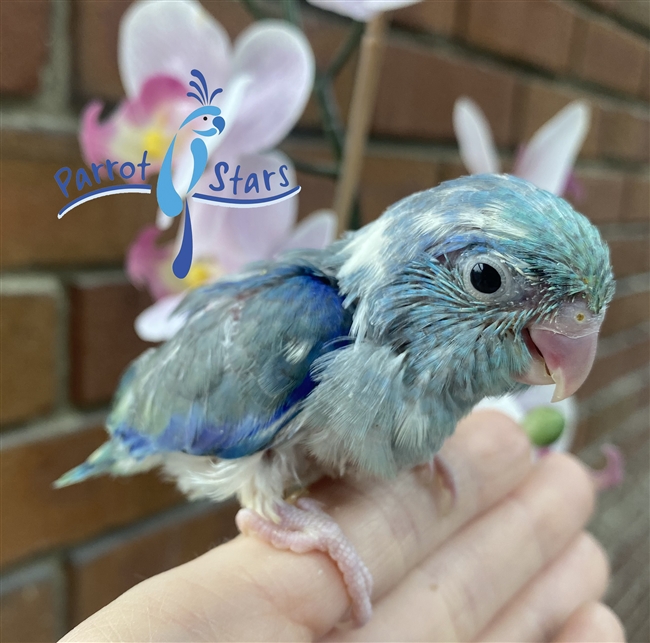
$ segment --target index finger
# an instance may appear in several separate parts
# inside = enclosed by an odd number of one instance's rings
[[[297,554],[277,549],[253,537],[240,537],[190,562],[139,584],[70,633],[64,640],[210,640],[307,640],[322,637],[345,616],[350,600],[336,565],[322,553]],[[485,511],[518,486],[532,468],[528,439],[517,425],[500,413],[480,412],[463,421],[441,452],[442,466],[432,478],[425,469],[411,470],[390,481],[367,480],[359,483],[324,481],[315,486],[312,494],[338,522],[374,576],[374,600],[394,587],[410,570],[473,517]],[[128,624],[128,631],[115,631],[115,623]]]

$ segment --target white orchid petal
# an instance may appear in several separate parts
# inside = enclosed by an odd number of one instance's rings
[[[230,241],[223,232],[224,220],[227,212],[226,208],[211,205],[203,202],[192,200],[190,204],[193,236],[193,256],[195,260],[206,260],[218,263],[223,245],[229,245]]]
[[[270,258],[290,234],[297,217],[297,197],[269,204],[263,207],[245,208],[228,208],[191,199],[190,208],[193,223],[195,211],[199,213],[199,235],[202,230],[204,223],[212,236],[207,242],[211,247],[206,256],[214,257],[226,272],[237,270],[247,263]],[[296,177],[292,162],[286,155],[278,151],[224,159],[229,165],[228,173],[224,175],[226,186],[225,191],[217,193],[209,187],[217,182],[213,174],[206,173],[199,182],[193,193],[220,195],[231,198],[258,198],[280,193],[288,188],[280,186],[282,179],[278,171],[281,165],[287,166],[284,172],[291,186],[296,186]],[[239,175],[242,179],[235,195],[229,178],[234,176],[236,165],[240,165]],[[253,187],[246,193],[245,188],[248,177],[254,174],[257,178],[258,190]],[[210,227],[208,220],[212,211],[215,217],[222,217],[223,221]],[[266,189],[264,170],[274,173],[267,177],[272,191]],[[195,243],[203,244],[194,233]],[[198,249],[195,244],[195,257],[199,256]]]
[[[496,173],[500,172],[500,165],[489,124],[481,109],[474,101],[466,97],[461,97],[455,103],[453,113],[453,123],[455,134],[459,144],[460,157],[471,174]]]
[[[538,130],[523,151],[514,169],[513,173],[554,194],[562,194],[579,151],[587,134],[590,121],[590,108],[586,102],[578,100],[569,104]]]
[[[330,210],[318,210],[307,217],[299,223],[292,234],[286,241],[281,249],[285,250],[307,248],[322,249],[328,246],[334,239],[336,235],[337,225],[337,218],[335,213]]]
[[[246,263],[271,258],[281,248],[291,232],[297,217],[298,198],[294,197],[262,207],[229,209],[224,228],[225,233],[235,241],[234,247],[238,247],[241,259],[241,266]]]
[[[129,6],[121,22],[118,43],[118,60],[121,78],[128,97],[137,96],[143,84],[148,78],[158,75],[173,76],[186,85],[191,78],[190,73],[192,69],[199,69],[206,78],[210,91],[226,85],[230,70],[231,48],[229,38],[223,27],[195,0],[178,0],[167,2],[156,0],[141,0]]]
[[[160,230],[167,230],[172,226],[173,222],[173,218],[168,216],[163,213],[161,209],[158,209],[156,215],[156,219],[155,223],[156,227]]]
[[[161,299],[141,313],[135,320],[135,328],[136,332],[140,338],[146,341],[155,342],[165,341],[173,336],[185,323],[186,315],[183,314],[177,315],[172,314],[184,297],[185,293],[168,296]]]
[[[249,86],[253,84],[255,79],[251,75],[244,73],[240,73],[233,77],[227,85],[227,91],[225,91],[220,106],[221,111],[226,123],[226,133],[228,130],[228,126],[231,121],[234,123],[236,121]]]
[[[258,152],[272,147],[282,140],[294,125],[302,113],[312,89],[315,66],[313,52],[305,36],[298,29],[283,21],[267,20],[256,23],[243,32],[236,41],[232,72],[233,83],[243,77],[249,82],[234,122],[229,123],[226,116],[227,147],[242,153]]]
[[[516,422],[520,424],[525,416],[525,412],[522,408],[516,395],[511,394],[499,397],[487,397],[473,407],[473,411],[488,410],[498,411],[506,415]]]
[[[251,262],[263,260],[271,258],[284,241],[284,236],[288,222],[295,220],[297,208],[297,199],[293,198],[262,208],[240,209],[229,209],[224,226],[224,232],[233,242],[230,248],[236,249],[237,255],[233,256],[232,249],[227,253],[227,261],[238,269]]]
[[[367,22],[379,13],[396,9],[415,4],[421,0],[307,0],[310,4],[363,22]]]

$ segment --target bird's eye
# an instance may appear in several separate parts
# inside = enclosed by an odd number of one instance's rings
[[[207,115],[206,117],[205,115],[203,118],[204,121],[207,121],[208,119]]]
[[[490,302],[500,301],[504,298],[509,298],[515,295],[516,285],[510,270],[501,258],[497,257],[491,254],[467,256],[463,263],[462,274],[464,285],[467,292],[481,301]]]
[[[492,294],[498,291],[502,284],[501,276],[497,270],[488,263],[481,262],[476,264],[471,268],[470,275],[470,281],[473,287],[479,292],[485,294]]]

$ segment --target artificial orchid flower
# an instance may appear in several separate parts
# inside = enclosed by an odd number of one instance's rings
[[[408,6],[418,2],[421,0],[307,0],[310,4],[351,18],[361,22],[368,22],[375,16],[380,13]]]
[[[275,20],[257,22],[240,34],[233,47],[224,28],[196,0],[180,0],[162,3],[149,0],[142,0],[130,6],[121,22],[118,42],[119,68],[127,99],[106,123],[98,123],[101,103],[91,103],[83,114],[80,141],[87,162],[99,162],[110,156],[114,158],[130,158],[135,148],[148,150],[148,160],[154,170],[159,168],[168,146],[183,120],[195,105],[187,95],[193,69],[201,70],[210,89],[224,88],[219,104],[226,126],[223,134],[209,139],[209,157],[219,148],[219,155],[231,158],[272,148],[286,136],[301,114],[311,91],[314,74],[314,57],[308,42],[302,32],[286,22]],[[188,184],[187,175],[191,175],[191,154],[179,154],[173,183]],[[172,221],[159,213],[159,227],[167,227]]]
[[[577,100],[565,107],[535,133],[527,145],[520,150],[511,173],[555,194],[559,195],[564,193],[570,180],[571,174],[575,160],[589,128],[590,110],[586,102]],[[500,172],[500,164],[489,125],[484,115],[476,103],[469,98],[463,97],[456,101],[453,114],[453,125],[459,144],[461,158],[466,168],[473,174]]]

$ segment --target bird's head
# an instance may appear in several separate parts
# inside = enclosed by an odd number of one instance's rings
[[[361,336],[372,336],[391,343],[396,351],[407,353],[413,366],[413,377],[431,377],[442,374],[445,384],[468,401],[488,395],[502,394],[519,384],[556,384],[555,400],[571,396],[586,379],[594,360],[599,329],[615,288],[607,248],[595,227],[563,200],[523,180],[503,175],[483,175],[462,178],[411,196],[390,207],[383,217],[353,237],[343,252],[348,253],[339,272],[342,288],[357,307],[354,332]]]
[[[180,126],[179,130],[188,127],[197,134],[204,137],[211,137],[222,133],[225,127],[225,119],[220,115],[221,111],[218,107],[211,105],[203,105],[190,113]]]

